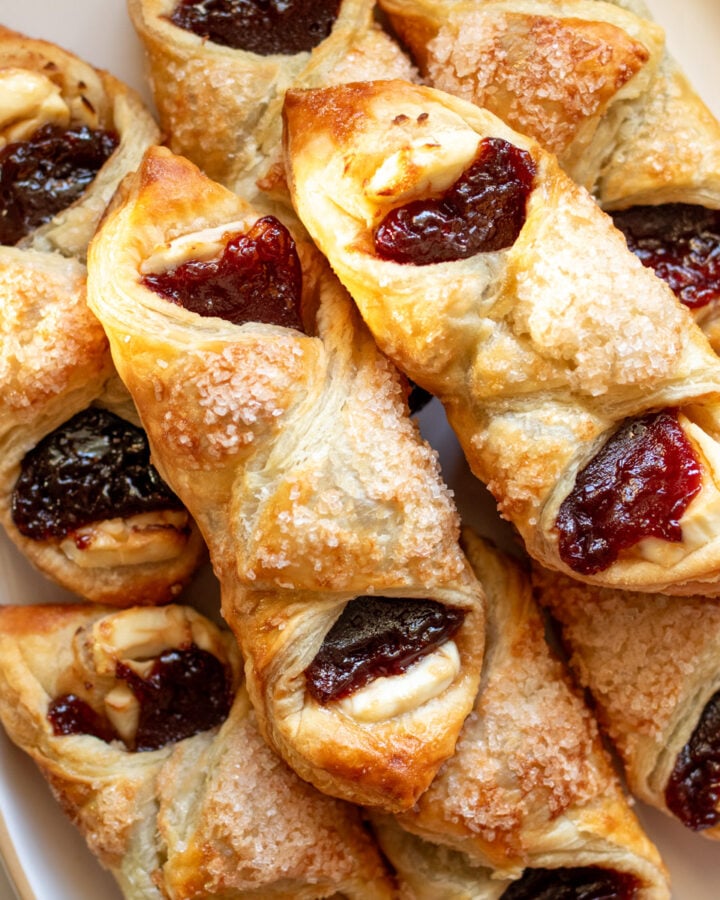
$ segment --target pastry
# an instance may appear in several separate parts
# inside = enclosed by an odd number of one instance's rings
[[[0,25],[0,151],[3,206],[0,245],[30,247],[39,251],[52,251],[83,261],[88,243],[105,208],[120,180],[136,167],[146,147],[158,140],[158,129],[152,117],[136,93],[108,73],[94,68],[53,43],[29,38]]]
[[[612,740],[624,764],[629,787],[635,795],[708,838],[720,839],[720,812],[718,762],[720,758],[720,604],[717,599],[698,596],[685,598],[640,594],[585,585],[536,566],[532,574],[537,597],[560,624],[563,641],[580,683],[590,691],[601,725]]]
[[[622,236],[588,194],[561,171],[554,157],[487,111],[436,89],[395,80],[288,92],[285,103],[285,155],[292,198],[297,214],[356,302],[382,350],[410,377],[441,400],[474,474],[489,487],[503,516],[515,524],[530,554],[548,567],[598,583],[674,593],[716,592],[720,566],[720,539],[716,518],[720,362],[689,314],[663,282],[629,252]]]
[[[335,0],[319,3],[300,2],[272,3],[253,1],[231,4],[209,4],[195,0],[128,0],[131,19],[146,52],[153,94],[170,149],[194,161],[208,176],[234,190],[249,201],[272,206],[271,198],[284,198],[279,156],[282,98],[289,85],[313,86],[324,83],[373,77],[411,77],[416,74],[403,52],[373,20],[373,0]]]
[[[486,0],[482,3],[430,0],[382,0],[381,4],[401,38],[406,42],[428,83],[489,109],[518,131],[530,135],[557,155],[561,164],[574,179],[591,190],[604,208],[612,210],[615,221],[640,257],[671,285],[678,297],[689,306],[717,352],[720,347],[720,273],[716,261],[720,231],[720,125],[685,76],[667,48],[662,30],[653,21],[643,0]]]
[[[396,869],[408,900],[553,897],[670,898],[667,875],[658,854],[628,805],[590,712],[574,688],[567,669],[546,643],[542,617],[533,599],[528,575],[515,561],[469,531],[464,534],[468,555],[487,591],[487,646],[480,689],[453,755],[412,810],[395,816],[372,816],[382,848]]]
[[[173,605],[118,610],[93,604],[50,606],[8,606],[0,609],[0,718],[10,738],[36,762],[62,806],[103,866],[114,874],[127,900],[202,900],[233,897],[317,898],[340,894],[355,898],[390,898],[389,883],[378,855],[353,807],[323,796],[301,781],[262,743],[243,682],[235,639],[189,607]]]
[[[11,539],[37,568],[66,588],[92,601],[123,605],[168,601],[176,596],[206,554],[194,522],[150,465],[148,448],[131,401],[113,369],[108,343],[100,324],[87,307],[85,258],[88,242],[117,183],[138,165],[144,149],[157,139],[157,127],[137,97],[121,83],[53,45],[0,28],[0,175],[2,201],[0,263],[0,520]]]
[[[379,352],[347,296],[313,245],[273,216],[259,216],[246,202],[206,177],[188,161],[160,147],[149,151],[136,177],[128,183],[92,243],[89,258],[89,301],[108,333],[116,365],[139,410],[159,471],[192,513],[204,535],[221,585],[223,614],[236,634],[245,658],[249,690],[267,740],[301,776],[329,794],[394,810],[411,805],[450,753],[474,697],[482,654],[483,594],[459,546],[457,513],[438,471],[436,454],[422,439],[408,414],[402,378]]]

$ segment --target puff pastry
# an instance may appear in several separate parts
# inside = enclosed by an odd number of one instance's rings
[[[480,687],[473,712],[467,720],[456,751],[412,810],[397,816],[373,816],[382,848],[398,871],[406,896],[415,900],[547,896],[589,896],[647,898],[669,898],[668,877],[657,851],[632,813],[601,741],[592,715],[572,685],[568,670],[546,643],[542,616],[533,599],[529,577],[519,564],[468,530],[464,535],[469,558],[487,591],[487,647]]]
[[[411,51],[428,83],[489,109],[517,130],[533,137],[557,155],[563,168],[579,183],[591,190],[604,208],[615,210],[616,223],[631,239],[631,246],[669,283],[683,302],[687,303],[716,350],[720,349],[720,278],[713,261],[720,237],[720,125],[669,53],[662,30],[652,22],[647,5],[639,0],[487,0],[481,3],[434,0],[383,0],[381,5]],[[631,216],[618,212],[636,206]]]
[[[188,161],[156,147],[93,240],[89,260],[89,301],[109,335],[115,362],[139,409],[159,470],[193,514],[205,537],[222,590],[223,613],[238,637],[246,662],[248,687],[268,740],[301,776],[332,795],[393,809],[410,806],[451,751],[474,697],[482,654],[483,594],[460,549],[457,513],[438,471],[437,458],[409,417],[399,374],[380,354],[347,296],[315,248],[272,217],[261,217],[243,200],[205,177]],[[204,313],[172,301],[157,283],[224,266],[236,249],[247,259],[259,259],[273,243],[279,251],[263,270],[251,266],[228,291],[228,304],[213,281]],[[419,611],[437,617],[439,643],[428,644],[414,663],[394,641],[406,642],[406,627],[426,633]],[[407,615],[408,619],[375,634],[372,620]],[[359,680],[343,665],[356,661]],[[205,289],[193,281],[192,300]],[[427,619],[428,637],[436,627]]]
[[[0,718],[11,739],[34,759],[67,815],[80,830],[99,862],[113,873],[128,900],[179,900],[252,897],[311,898],[331,896],[390,898],[388,875],[354,808],[320,794],[299,779],[263,744],[243,682],[235,639],[189,607],[173,605],[115,610],[95,604],[48,606],[17,606],[0,608]]]
[[[531,555],[547,566],[593,582],[674,593],[714,592],[720,570],[720,539],[716,515],[719,361],[690,315],[667,286],[629,252],[622,236],[586,192],[561,171],[554,157],[483,109],[430,87],[385,81],[287,93],[285,153],[291,192],[297,214],[355,300],[382,350],[411,378],[442,401],[474,473],[495,495],[501,514],[516,525]],[[622,490],[632,478],[640,491]]]
[[[720,606],[716,599],[698,596],[685,598],[639,594],[584,585],[537,566],[533,571],[533,581],[538,599],[560,624],[564,643],[580,683],[591,692],[600,722],[617,749],[626,769],[628,784],[633,793],[708,838],[720,839],[720,803],[718,799],[718,757],[720,753]]]
[[[137,166],[146,147],[158,139],[157,126],[138,98],[121,83],[53,45],[0,28],[0,168],[3,187],[3,235],[15,245],[0,247],[0,297],[3,303],[0,330],[0,521],[15,544],[36,567],[67,589],[94,601],[123,605],[167,601],[176,596],[205,555],[203,541],[188,514],[164,486],[165,499],[141,509],[135,504],[127,516],[117,505],[118,486],[98,485],[99,478],[107,478],[106,460],[98,461],[96,479],[92,484],[85,448],[84,496],[70,496],[56,455],[42,476],[31,461],[58,430],[79,415],[87,422],[89,406],[102,407],[121,418],[114,431],[128,430],[131,441],[144,441],[131,400],[114,372],[108,343],[100,324],[87,307],[85,256],[88,242],[109,199],[120,180]],[[32,521],[33,510],[18,519],[18,503],[28,503],[44,515],[52,492],[47,477],[55,484],[54,496],[62,521],[49,530]],[[53,191],[73,201],[53,213],[44,207],[45,183],[36,181],[36,170],[51,170]],[[129,490],[147,495],[139,479],[159,480],[147,461],[137,461],[136,481]],[[103,163],[92,146],[95,135],[105,135],[114,149]],[[94,516],[90,496],[111,501]]]
[[[218,14],[219,21],[212,23],[213,9],[191,0],[129,0],[130,16],[146,52],[154,98],[170,149],[196,163],[207,175],[255,203],[268,203],[271,197],[283,197],[282,175],[278,158],[282,130],[281,115],[283,93],[291,85],[309,86],[375,77],[411,78],[417,73],[394,41],[373,21],[374,0],[342,0],[329,3],[236,4]],[[247,18],[246,25],[233,25],[233,16]]]

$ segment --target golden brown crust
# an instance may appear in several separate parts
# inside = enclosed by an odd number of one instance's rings
[[[237,635],[247,660],[248,687],[265,736],[303,778],[338,796],[395,809],[411,805],[451,750],[473,699],[483,647],[472,635],[482,633],[482,593],[458,545],[458,516],[439,474],[437,458],[409,418],[399,374],[379,353],[347,297],[313,246],[295,234],[303,272],[303,300],[308,332],[252,322],[238,325],[173,306],[140,283],[141,274],[182,250],[191,259],[227,234],[246,231],[259,217],[245,202],[205,177],[190,163],[159,147],[149,153],[140,172],[93,242],[90,257],[90,302],[108,332],[116,363],[139,408],[160,471],[192,512],[204,533],[223,591],[223,613]],[[423,597],[468,610],[455,642],[461,661],[447,685],[397,711],[366,722],[334,703],[322,707],[306,694],[304,672],[349,599],[369,593],[398,597]],[[104,272],[113,270],[116,289],[108,291]]]
[[[588,156],[595,157],[591,144],[605,134],[607,116],[647,87],[663,51],[663,33],[658,27],[608,3],[586,0],[497,0],[480,4],[435,0],[385,0],[381,5],[414,54],[422,61],[421,68],[428,84],[488,108],[518,131],[533,137],[554,153],[572,176],[587,186]],[[405,35],[407,22],[411,22],[409,34]]]
[[[720,125],[670,54],[662,30],[654,22],[643,0],[498,0],[478,4],[451,0],[383,0],[382,6],[418,61],[427,83],[489,109],[520,132],[533,137],[557,155],[563,168],[579,183],[591,190],[604,208],[614,210],[635,206],[685,203],[720,209]],[[716,352],[720,347],[717,301],[693,312]]]
[[[120,143],[80,198],[46,224],[34,229],[14,247],[0,247],[0,291],[3,297],[3,319],[0,325],[0,521],[15,544],[38,569],[64,587],[90,600],[120,605],[167,602],[176,597],[206,554],[199,532],[185,513],[181,527],[167,526],[152,530],[139,521],[114,523],[112,556],[90,558],[96,551],[77,541],[65,548],[60,539],[33,540],[20,533],[12,518],[12,497],[23,459],[41,440],[73,416],[93,404],[107,407],[122,417],[138,422],[132,402],[115,374],[104,330],[86,305],[86,246],[110,197],[122,178],[136,167],[146,147],[158,139],[156,124],[137,96],[123,84],[58,47],[0,28],[0,87],[8,114],[0,124],[0,143],[26,139],[43,124],[52,123],[67,127],[87,126],[116,132]],[[102,525],[96,522],[94,535],[103,540]]]
[[[51,222],[34,230],[20,245],[43,251],[56,251],[84,262],[88,243],[106,206],[119,182],[127,173],[135,169],[146,147],[158,140],[157,126],[139,96],[131,89],[108,73],[91,66],[73,54],[45,41],[29,38],[0,25],[0,53],[3,63],[2,78],[17,72],[31,73],[59,93],[53,104],[54,115],[74,125],[82,124],[118,133],[119,144],[93,181],[75,203],[55,216]],[[34,119],[32,110],[26,108],[14,113],[21,123],[27,117],[39,126],[45,123],[48,112],[41,109]],[[12,119],[10,136],[17,139],[18,122]],[[0,139],[3,145],[7,137],[7,124],[4,135],[0,125]]]
[[[720,605],[717,600],[704,597],[681,598],[603,589],[579,583],[535,566],[532,578],[538,598],[562,626],[563,638],[580,683],[591,691],[601,723],[617,748],[625,766],[630,788],[635,795],[669,814],[664,791],[679,753],[689,740],[710,698],[720,689]],[[716,826],[700,832],[707,838],[720,838],[720,827]]]
[[[667,878],[659,856],[630,810],[601,742],[592,716],[571,683],[568,671],[546,644],[542,617],[532,598],[529,579],[517,564],[468,530],[464,536],[469,559],[486,587],[488,602],[487,648],[480,688],[474,708],[465,725],[455,753],[411,811],[379,821],[381,843],[418,898],[441,896],[435,892],[444,877],[451,884],[470,882],[481,897],[495,879],[501,883],[518,878],[525,868],[601,866],[635,874],[640,882],[639,897],[669,897]]]
[[[169,148],[193,161],[209,176],[252,202],[267,202],[255,184],[260,178],[264,191],[271,194],[280,192],[277,170],[268,172],[276,162],[281,138],[281,108],[284,91],[292,85],[306,86],[365,78],[371,70],[378,77],[413,77],[413,67],[394,42],[372,22],[374,3],[367,0],[342,0],[332,32],[311,52],[265,55],[226,47],[200,37],[175,25],[169,17],[177,5],[176,0],[129,0],[129,13],[147,54],[153,94]]]
[[[682,545],[638,545],[591,578],[598,582],[688,594],[717,581],[720,563],[720,539],[713,524],[714,456],[718,433],[714,420],[720,382],[718,359],[688,313],[666,285],[629,252],[621,234],[583,189],[573,184],[549,154],[484,110],[430,87],[387,81],[289,93],[285,102],[287,172],[293,201],[300,218],[354,298],[381,348],[415,381],[441,399],[474,473],[491,488],[502,514],[516,524],[531,554],[551,568],[571,572],[560,557],[556,521],[560,504],[573,488],[575,476],[626,418],[668,406],[680,408],[701,430],[687,429],[703,470],[703,489],[682,525],[698,514],[708,528],[693,540],[689,526]],[[456,181],[475,156],[482,138],[500,138],[528,153],[536,169],[523,227],[511,248],[429,265],[400,264],[380,258],[373,245],[373,231],[387,211],[415,199],[434,197]]]
[[[5,607],[0,610],[0,718],[11,739],[35,760],[67,815],[75,823],[102,864],[115,875],[128,900],[147,900],[227,897],[230,890],[247,897],[316,898],[340,893],[353,898],[390,898],[390,883],[377,851],[364,830],[356,809],[321,795],[299,779],[262,743],[241,678],[241,664],[234,639],[186,606],[116,611],[97,605]],[[185,647],[191,642],[210,652],[228,668],[236,695],[228,719],[219,727],[151,751],[132,753],[119,741],[108,743],[87,734],[55,735],[46,714],[51,700],[66,693],[76,694],[100,712],[119,682],[115,677],[115,662],[142,666],[168,648]]]

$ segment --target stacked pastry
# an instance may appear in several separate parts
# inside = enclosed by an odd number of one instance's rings
[[[486,110],[434,88],[386,80],[288,93],[285,104],[287,167],[293,201],[300,218],[354,298],[379,345],[412,379],[441,399],[473,472],[492,490],[502,514],[516,525],[531,556],[549,567],[595,583],[683,594],[720,591],[720,532],[717,525],[720,392],[720,361],[690,314],[666,284],[632,254],[610,218],[560,168],[555,157]]]
[[[36,567],[70,591],[98,602],[126,605],[172,600],[205,557],[202,540],[188,513],[150,465],[148,445],[129,396],[115,374],[104,332],[86,304],[86,249],[109,198],[124,176],[135,169],[145,149],[159,138],[155,123],[137,96],[117,80],[55,46],[0,28],[0,177],[2,181],[0,228],[0,289],[2,304],[0,339],[0,521],[12,540]]]
[[[458,516],[433,452],[408,416],[408,376],[441,398],[471,463],[539,560],[585,581],[687,593],[718,582],[720,541],[714,529],[720,364],[686,309],[628,250],[609,220],[539,144],[485,110],[413,83],[414,69],[362,0],[280,7],[130,0],[131,17],[148,54],[154,96],[169,146],[204,169],[161,147],[151,119],[122,174],[110,180],[115,149],[80,199],[11,241],[18,261],[73,265],[73,287],[43,286],[70,362],[48,397],[33,399],[40,379],[8,341],[8,404],[22,407],[7,445],[8,529],[39,528],[54,554],[87,571],[87,580],[61,581],[91,600],[134,606],[119,613],[106,605],[11,607],[0,611],[0,717],[11,738],[35,760],[61,803],[128,898],[322,897],[493,898],[606,896],[638,900],[669,897],[667,872],[629,807],[588,710],[542,637],[543,623],[521,569],[468,531],[460,542]],[[580,39],[601,41],[591,67],[618,46],[581,122],[554,122],[561,164],[583,182],[583,166],[604,166],[592,185],[601,201],[613,206],[606,152],[672,67],[659,30],[634,5],[562,0],[543,5]],[[66,107],[91,110],[109,130],[121,128],[115,95],[106,118],[87,84],[113,85],[104,73],[53,76],[50,100],[34,89],[11,139],[23,141]],[[142,607],[175,596],[191,569],[168,576],[170,559],[195,562],[207,542],[232,637],[188,606]],[[100,443],[108,483],[77,490],[76,508],[100,491],[114,507],[58,536],[51,520],[68,521],[67,485],[87,482],[82,462]],[[539,20],[539,4],[489,2],[471,15],[528,13]],[[40,316],[36,285],[17,293],[15,321]],[[142,510],[118,510],[122,491],[146,494]],[[428,24],[415,20],[405,39],[429,46]],[[38,42],[25,42],[54,63],[72,59]],[[654,748],[678,722],[674,713],[652,733]],[[140,585],[118,576],[160,565]],[[365,324],[320,252],[324,253],[357,302]],[[364,817],[394,869],[388,873]],[[614,723],[612,690],[603,723]],[[285,160],[278,154],[285,109]],[[474,34],[462,19],[456,38]],[[593,495],[599,473],[610,485]],[[622,745],[625,720],[612,735]]]

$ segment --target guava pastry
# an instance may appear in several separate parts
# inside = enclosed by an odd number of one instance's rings
[[[285,107],[288,182],[297,214],[354,299],[382,350],[412,379],[441,400],[474,473],[495,495],[501,514],[516,525],[531,555],[549,567],[598,583],[677,593],[720,590],[719,466],[720,362],[698,327],[667,285],[629,251],[623,237],[584,189],[573,183],[550,154],[487,111],[442,91],[395,80],[288,92]]]
[[[684,598],[641,594],[583,585],[536,566],[532,575],[538,598],[561,625],[563,640],[580,683],[591,692],[601,725],[610,736],[624,764],[629,787],[636,796],[677,819],[688,828],[708,838],[720,839],[720,601],[702,596]]]
[[[119,80],[53,44],[26,37],[0,25],[0,152],[3,205],[0,220],[0,244],[55,252],[84,261],[88,243],[119,181],[136,167],[146,147],[158,140],[158,128],[139,96]]]
[[[396,870],[406,898],[410,900],[464,900],[471,897],[510,900],[534,897],[602,897],[614,900],[659,900],[670,897],[667,874],[656,849],[633,814],[602,743],[592,714],[573,685],[568,669],[548,646],[540,610],[533,599],[527,571],[470,531],[465,534],[468,555],[486,589],[488,633],[481,685],[473,711],[466,722],[454,755],[445,765],[411,811],[395,816],[372,816],[381,845]]]
[[[192,900],[234,897],[316,898],[339,894],[352,898],[387,898],[391,896],[382,863],[354,808],[321,794],[300,780],[263,744],[242,679],[241,663],[234,638],[189,607],[173,605],[115,610],[95,604],[6,606],[0,610],[0,718],[10,738],[36,762],[66,814],[78,828],[101,864],[113,873],[127,900]]]
[[[413,78],[416,73],[406,56],[375,21],[373,0],[293,0],[281,4],[251,0],[241,3],[206,3],[195,0],[129,0],[129,13],[146,52],[153,95],[171,150],[192,160],[209,176],[254,202],[272,206],[271,198],[283,197],[283,181],[279,161],[282,97],[290,85],[308,86],[377,77]]]
[[[590,189],[626,235],[632,249],[669,284],[694,315],[716,350],[720,350],[720,154],[720,123],[699,96],[667,48],[663,31],[654,23],[643,0],[487,0],[481,3],[446,0],[382,0],[381,5],[410,49],[428,83],[490,110],[520,132],[535,138],[558,156],[561,164],[574,179]]]
[[[15,544],[38,569],[69,590],[90,600],[123,605],[174,599],[204,556],[204,545],[188,514],[150,465],[148,447],[129,396],[114,372],[106,336],[86,302],[86,247],[106,204],[120,180],[137,166],[145,149],[158,138],[155,124],[137,97],[123,85],[55,46],[0,29],[0,206],[0,298],[0,521]]]
[[[390,809],[410,807],[450,753],[474,698],[483,648],[483,594],[460,548],[457,511],[439,473],[437,457],[408,415],[405,387],[397,370],[380,354],[350,300],[315,247],[272,216],[259,216],[244,200],[202,175],[192,163],[159,148],[152,150],[92,243],[89,260],[89,301],[109,335],[116,365],[139,409],[158,469],[194,516],[205,537],[222,590],[223,614],[238,637],[246,663],[249,690],[268,740],[301,776],[332,795]]]

